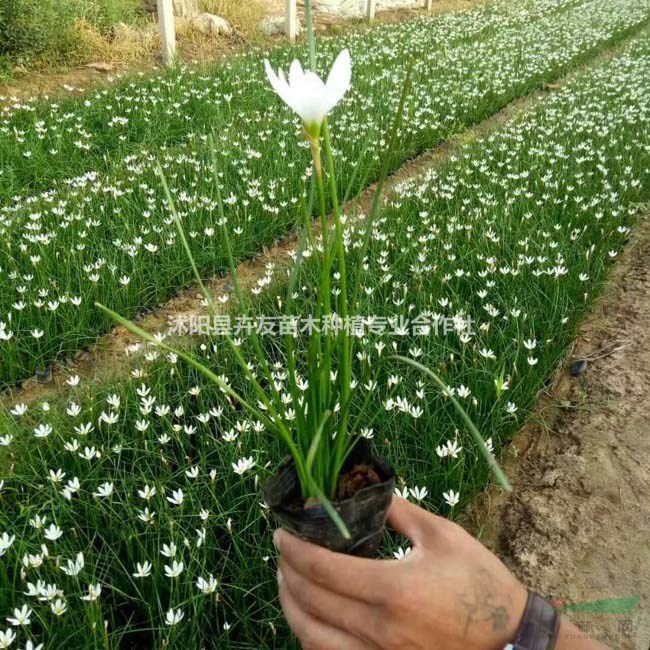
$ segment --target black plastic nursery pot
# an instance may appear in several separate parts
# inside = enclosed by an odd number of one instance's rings
[[[381,482],[363,487],[348,498],[333,502],[334,507],[345,523],[351,536],[348,540],[344,538],[322,505],[318,504],[305,506],[293,460],[289,457],[284,460],[277,472],[263,487],[263,497],[282,528],[305,540],[337,552],[366,557],[376,556],[384,534],[386,521],[393,494],[395,478],[394,469],[382,458],[374,454],[367,440],[361,438],[348,457],[340,475],[344,476],[360,465],[371,466]]]

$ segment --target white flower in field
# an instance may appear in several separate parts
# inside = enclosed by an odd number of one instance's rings
[[[231,627],[230,623],[226,622],[224,622],[223,627],[222,625],[224,631],[228,631],[232,628]]]
[[[524,347],[528,350],[534,350],[537,345],[537,341],[534,339],[527,339],[523,341],[523,343]]]
[[[238,459],[237,463],[232,463],[232,466],[235,473],[239,475],[243,475],[247,471],[253,468],[255,464],[255,462],[252,457]]]
[[[462,446],[459,446],[457,440],[451,441],[452,440],[447,440],[446,444],[441,446],[437,447],[436,451],[437,455],[441,458],[450,457],[457,460],[459,454],[462,450]]]
[[[166,624],[169,626],[174,626],[181,622],[184,617],[184,613],[182,609],[179,608],[175,610],[169,609],[166,614]]]
[[[494,360],[496,359],[496,356],[493,350],[484,348],[482,348],[479,352],[479,353],[482,357],[487,359]]]
[[[452,490],[443,493],[443,497],[446,503],[451,507],[453,507],[459,503],[460,497],[459,493]]]
[[[202,521],[206,521],[209,517],[210,516],[210,512],[206,509],[202,509],[199,514],[200,517]]]
[[[145,485],[143,489],[138,490],[138,495],[143,499],[148,501],[156,495],[157,491],[156,487],[150,487],[149,485]]]
[[[81,410],[81,406],[75,402],[71,402],[66,409],[66,414],[70,416],[71,417],[76,417],[80,414]]]
[[[506,409],[505,409],[508,414],[514,414],[517,412],[518,408],[513,402],[509,401],[508,401],[506,405]]]
[[[97,491],[92,493],[94,497],[101,498],[105,498],[110,497],[114,490],[114,483],[106,482],[98,486]]]
[[[74,427],[75,433],[79,436],[86,436],[90,434],[90,433],[94,431],[94,427],[91,421]]]
[[[165,543],[160,551],[163,556],[170,558],[174,558],[177,552],[177,548],[176,543],[172,542],[168,545]]]
[[[54,524],[50,524],[50,526],[44,531],[44,535],[47,540],[51,541],[55,541],[59,539],[63,534],[61,528]]]
[[[71,500],[73,494],[79,491],[80,487],[80,483],[78,477],[73,477],[73,479],[69,480],[64,488],[61,493],[67,500]]]
[[[67,560],[66,566],[62,566],[61,569],[66,575],[71,576],[75,576],[79,574],[83,568],[85,564],[83,555],[80,551],[77,555],[75,560]]]
[[[326,83],[310,70],[304,71],[298,59],[293,61],[289,69],[288,82],[281,69],[277,75],[272,68],[269,61],[265,59],[265,66],[267,77],[273,89],[287,105],[301,117],[310,136],[317,137],[322,123],[329,112],[339,103],[350,87],[351,77],[351,63],[349,50],[344,49],[338,56],[333,65]]]
[[[77,375],[73,375],[75,376],[70,376],[66,381],[67,385],[71,387],[75,387],[78,386],[81,380],[79,376]]]
[[[489,452],[492,453],[494,452],[494,446],[492,438],[490,436],[485,442],[485,444]]]
[[[149,507],[145,507],[143,511],[138,514],[138,518],[142,521],[148,524],[153,524],[155,517],[155,511],[149,511]]]
[[[399,547],[397,551],[393,553],[393,557],[394,556],[396,560],[400,560],[404,559],[410,554],[412,550],[410,546],[405,548]]]
[[[88,585],[88,594],[80,597],[81,601],[93,602],[98,599],[101,594],[102,587],[100,583],[95,584]]]
[[[46,438],[52,433],[53,429],[51,425],[47,424],[41,424],[33,430],[33,434],[34,432],[34,437],[39,438]]]
[[[198,578],[196,584],[197,588],[204,594],[208,595],[214,593],[218,586],[218,582],[216,578],[215,579],[211,573],[207,580],[201,577]]]
[[[414,405],[415,406],[411,406],[409,410],[409,414],[415,419],[419,418],[423,415],[424,411],[423,410],[420,406]]]
[[[25,554],[22,559],[23,565],[27,568],[39,568],[43,563],[43,555],[37,554],[33,555],[29,554]]]
[[[537,364],[538,363],[538,359],[534,357],[530,356],[528,356],[527,359],[527,363],[531,366],[533,366]]]
[[[86,446],[82,452],[77,455],[86,460],[90,461],[96,458],[101,458],[101,453],[94,446],[90,447],[90,448]]]
[[[17,627],[22,626],[26,626],[30,625],[31,621],[32,610],[24,603],[21,609],[15,608],[13,611],[13,616],[6,619],[11,625]]]
[[[205,527],[200,528],[202,529],[195,529],[197,534],[197,540],[196,544],[197,548],[199,548],[204,544],[206,536],[206,531]]]
[[[467,387],[461,384],[461,386],[457,389],[456,393],[458,397],[462,398],[466,398],[470,396],[471,394],[471,390]]]
[[[151,573],[152,567],[152,563],[146,560],[143,564],[138,562],[136,566],[136,571],[132,575],[137,578],[143,578],[148,577]]]
[[[165,575],[169,578],[175,578],[179,576],[183,572],[184,566],[183,562],[174,560],[171,565],[164,565],[164,569]]]
[[[27,584],[27,590],[24,594],[31,597],[36,597],[40,596],[41,592],[45,587],[45,583],[41,580],[37,580],[36,584],[29,582]]]
[[[26,643],[25,648],[24,650],[43,650],[44,645],[41,643],[37,645],[34,645],[32,641],[28,640]]]
[[[63,593],[56,584],[48,584],[46,585],[39,580],[37,583],[37,587],[39,588],[38,597],[41,602],[51,601],[55,599],[63,597]]]
[[[21,403],[16,405],[11,409],[10,413],[15,416],[19,417],[23,415],[27,412],[28,408],[28,404]]]
[[[0,631],[0,649],[4,649],[8,648],[13,643],[16,638],[14,631],[9,627],[5,632]]]
[[[64,473],[59,467],[55,473],[54,470],[49,470],[49,477],[52,482],[56,484],[56,483],[60,483],[66,475],[65,471]]]
[[[361,437],[368,439],[372,439],[374,436],[374,432],[372,428],[363,428],[360,432]]]
[[[59,598],[57,598],[55,602],[50,603],[50,607],[53,614],[57,616],[63,615],[67,610],[67,606],[66,602]]]
[[[425,487],[419,488],[421,487],[415,487],[409,489],[411,496],[418,501],[422,501],[428,494],[428,489]]]
[[[2,557],[10,547],[11,547],[15,540],[15,535],[9,536],[8,532],[3,532],[2,536],[0,536],[0,557]]]
[[[394,494],[397,496],[406,500],[408,500],[410,496],[409,489],[409,488],[405,486],[401,491],[399,487],[394,487]]]
[[[176,505],[182,505],[184,498],[183,490],[179,488],[178,490],[172,491],[172,496],[168,496],[167,499],[171,504]]]

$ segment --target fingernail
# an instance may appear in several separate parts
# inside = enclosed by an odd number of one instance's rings
[[[281,585],[284,578],[283,579],[283,575],[280,569],[278,567],[277,574],[277,581],[278,585]]]
[[[273,534],[273,543],[277,551],[278,550],[279,552],[279,536],[280,538],[279,530],[275,530]]]

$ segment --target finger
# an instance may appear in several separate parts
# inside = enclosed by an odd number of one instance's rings
[[[307,579],[334,593],[372,604],[379,604],[386,601],[384,594],[388,592],[393,582],[394,571],[397,561],[379,561],[355,557],[333,552],[302,540],[279,528],[274,534],[274,543],[282,557],[295,571]]]
[[[364,602],[351,599],[329,591],[308,580],[298,573],[285,561],[281,559],[279,573],[282,577],[282,582],[305,613],[314,617],[324,623],[371,643],[373,647],[381,642],[383,636],[384,618],[377,609]]]
[[[396,531],[411,541],[414,546],[430,544],[435,541],[435,523],[437,518],[432,514],[402,498],[395,496],[394,495],[388,515],[388,524]]]
[[[302,610],[298,601],[291,593],[281,580],[279,586],[279,598],[286,619],[290,627],[300,642],[304,650],[378,650],[377,646],[371,645],[348,633],[326,624]]]

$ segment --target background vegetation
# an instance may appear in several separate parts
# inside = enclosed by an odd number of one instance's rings
[[[42,68],[81,64],[99,58],[114,60],[129,60],[142,54],[143,41],[153,53],[154,39],[147,39],[136,29],[130,30],[122,26],[150,27],[147,32],[155,33],[152,23],[152,16],[145,11],[143,0],[0,0],[0,76],[10,76],[15,67]],[[256,30],[265,13],[266,3],[262,0],[200,0],[200,10],[226,17],[239,33],[250,35]],[[180,37],[196,37],[185,30],[180,30]]]

